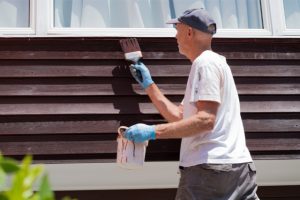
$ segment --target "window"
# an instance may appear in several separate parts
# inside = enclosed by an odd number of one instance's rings
[[[300,36],[300,0],[273,0],[271,5],[270,3],[273,31],[273,35],[280,36]]]
[[[33,6],[31,5],[32,1],[33,0],[1,0],[0,3],[0,31],[4,33],[12,33],[10,32],[17,33],[33,33],[32,28],[31,28],[34,24],[32,20],[31,13],[33,14]]]
[[[49,33],[69,33],[80,34],[80,32],[84,34],[100,34],[106,36],[125,35],[129,33],[132,36],[139,35],[154,36],[174,36],[175,32],[171,25],[164,23],[170,19],[180,15],[188,8],[204,8],[209,12],[216,21],[218,29],[223,37],[227,32],[231,36],[234,29],[234,34],[246,33],[264,35],[271,35],[268,20],[262,18],[267,18],[262,11],[266,6],[266,0],[185,0],[105,0],[99,1],[95,0],[52,0],[52,29]]]
[[[218,31],[217,32],[217,36],[225,37],[258,36],[262,36],[271,35],[271,27],[269,21],[267,1],[265,0],[188,0],[182,1],[178,0],[174,0],[174,9],[177,16],[185,10],[189,8],[197,7],[201,7],[208,11],[213,18],[216,22]]]
[[[0,1],[0,19],[1,17],[0,23],[0,27],[8,28],[12,27],[17,28],[25,27],[29,27],[30,20],[29,19],[29,0],[4,0]]]
[[[216,22],[218,28],[223,29],[253,29],[251,28],[259,29],[263,28],[262,20],[261,7],[260,0],[253,0],[249,1],[245,0],[237,0],[239,1],[233,0],[204,0],[200,1],[190,0],[181,1],[179,0],[175,0],[174,4],[176,16],[177,16],[185,10],[189,8],[197,7],[201,7],[209,12]]]
[[[300,0],[0,0],[0,34],[17,35],[24,35],[48,37],[56,35],[73,36],[127,36],[132,37],[136,36],[157,37],[173,37],[176,32],[171,25],[165,24],[166,21],[179,15],[189,8],[203,8],[207,10],[216,21],[218,29],[216,37],[245,37],[300,36]]]
[[[283,3],[284,8],[285,20],[286,28],[289,29],[300,29],[300,0],[284,0]]]
[[[54,27],[72,27],[95,28],[159,28],[170,27],[170,25],[166,25],[165,21],[171,18],[170,13],[169,0],[164,0],[147,1],[143,0],[131,0],[127,1],[121,0],[104,0],[100,1],[94,0],[67,0],[69,1],[54,0]]]
[[[166,28],[171,26],[164,23],[167,22],[166,21],[183,13],[186,9],[193,8],[204,8],[209,12],[216,21],[219,28],[229,29],[238,29],[240,28],[249,29],[253,28],[258,29],[263,29],[260,0],[253,0],[249,1],[245,0],[228,0],[224,1],[214,0],[144,0],[130,0],[132,1],[116,0],[112,1],[106,0],[102,1],[90,0],[67,0],[69,1],[54,0],[54,27],[77,27],[100,28]]]

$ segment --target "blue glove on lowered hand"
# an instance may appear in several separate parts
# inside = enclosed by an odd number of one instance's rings
[[[155,130],[154,125],[151,126],[149,125],[139,123],[139,124],[134,125],[130,127],[125,131],[124,135],[126,139],[133,141],[137,143],[139,143],[152,139],[152,140],[156,139]]]
[[[153,83],[154,83],[151,77],[150,73],[148,69],[142,62],[138,62],[138,63],[130,65],[130,69],[131,73],[138,83],[145,89]]]

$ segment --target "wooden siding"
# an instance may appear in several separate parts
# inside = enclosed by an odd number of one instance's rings
[[[138,200],[142,198],[144,200],[174,200],[176,193],[176,189],[142,189],[138,190],[103,190],[75,191],[62,191],[56,192],[56,197],[59,199],[66,196],[70,196],[74,198],[88,200],[96,200],[101,199],[118,200],[121,198],[128,200]],[[261,200],[299,200],[300,194],[300,186],[262,186],[264,187],[259,187],[257,193],[260,199]]]
[[[101,162],[114,162],[116,155],[116,130],[121,125],[130,125],[140,122],[151,124],[164,122],[149,100],[144,91],[139,87],[131,76],[118,42],[118,38],[0,38],[0,150],[5,155],[21,158],[26,154],[33,154],[36,161],[51,162],[84,162],[94,160]],[[213,43],[213,49],[226,57],[231,67],[237,86],[241,102],[241,112],[246,132],[247,144],[252,154],[255,159],[300,159],[300,39],[226,39],[216,38]],[[177,104],[182,100],[191,63],[178,53],[175,39],[165,38],[139,38],[144,57],[144,62],[149,67],[154,80],[166,95]],[[150,143],[147,152],[147,160],[152,161],[178,160],[180,140],[158,140]]]

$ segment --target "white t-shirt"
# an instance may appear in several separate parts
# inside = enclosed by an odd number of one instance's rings
[[[190,137],[182,138],[180,157],[180,165],[186,167],[192,166],[203,163],[213,163],[217,164],[234,163],[240,163],[251,162],[252,159],[248,149],[246,146],[244,130],[240,113],[240,105],[237,91],[231,71],[224,57],[217,54],[211,51],[207,50],[195,59],[192,65],[183,101],[183,118],[187,118],[197,113],[196,101],[212,101],[220,103],[218,110],[213,131],[208,133],[200,133]]]

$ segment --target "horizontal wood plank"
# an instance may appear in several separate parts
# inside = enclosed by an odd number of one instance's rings
[[[300,138],[290,138],[286,139],[280,138],[274,138],[270,139],[249,139],[245,142],[247,142],[247,146],[249,147],[250,151],[276,151],[280,152],[285,151],[299,151],[300,149]]]
[[[272,65],[230,65],[230,67],[234,76],[239,77],[300,77],[300,66],[298,65],[277,65]]]
[[[154,107],[153,103],[147,103],[127,104],[126,100],[123,103],[120,99],[120,102],[116,103],[93,103],[95,102],[87,103],[36,103],[4,104],[0,104],[0,116],[9,115],[73,115],[100,114],[158,114],[158,111]],[[241,113],[283,113],[287,112],[294,113],[300,112],[300,101],[253,101],[249,102],[241,102]],[[126,107],[126,104],[130,106]]]
[[[243,122],[245,129],[246,132],[293,132],[299,132],[299,133],[299,137],[300,137],[300,133],[299,131],[300,129],[300,119],[260,119],[256,120],[252,119],[244,119]]]
[[[96,96],[127,95],[133,95],[137,94],[146,95],[146,92],[137,84],[133,84],[119,80],[118,83],[106,84],[97,83],[93,84],[57,84],[53,83],[45,84],[0,84],[0,96]],[[300,83],[298,84],[237,84],[238,93],[241,95],[300,95]],[[158,86],[165,95],[184,95],[186,84],[157,84]],[[129,87],[125,87],[126,84]]]
[[[0,149],[3,154],[7,156],[14,155],[24,155],[28,154],[35,155],[46,155],[61,154],[59,155],[68,154],[87,154],[116,153],[116,141],[56,141],[46,142],[48,141],[42,142],[10,142],[6,143],[0,141]]]
[[[117,130],[120,125],[120,120],[102,120],[100,121],[57,121],[35,122],[10,122],[0,123],[0,135],[15,135],[48,134],[76,134],[95,133],[99,134],[104,133],[110,133],[117,132]]]
[[[300,102],[298,101],[254,101],[248,102],[242,101],[241,104],[241,112],[244,113],[281,113],[279,112],[288,113],[295,113],[300,112]]]
[[[237,84],[238,93],[241,95],[299,95],[300,93],[300,84]]]
[[[87,60],[92,59],[124,59],[124,53],[122,52],[110,51],[112,52],[94,51],[66,51],[62,52],[49,50],[41,51],[0,51],[0,59],[12,59],[16,60],[21,59],[76,59],[83,59]],[[281,59],[290,60],[299,60],[300,56],[300,53],[296,52],[291,52],[287,53],[283,52],[217,52],[223,55],[228,59],[240,59],[244,60],[245,59],[262,60],[266,59],[273,60],[283,60]],[[157,51],[153,52],[143,52],[143,57],[145,60],[150,59],[158,60],[165,59],[186,59],[185,57],[179,54],[179,52],[164,52]]]
[[[1,62],[0,71],[0,78],[25,77],[131,77],[129,70],[124,61],[110,65],[100,64],[100,62],[88,61],[85,63],[80,63],[80,66],[77,62],[72,61],[67,65],[58,61],[54,62],[51,62],[51,64],[39,63],[39,59],[35,62],[31,61],[26,62],[29,64],[20,63],[13,60],[9,63]],[[248,65],[230,65],[232,72],[235,77],[300,77],[300,65]],[[188,77],[191,65],[192,64],[178,64],[174,65],[170,64],[152,64],[145,61],[145,63],[151,72],[152,77]]]
[[[0,135],[22,135],[45,134],[80,134],[91,133],[95,134],[112,133],[116,133],[116,131],[120,125],[120,120],[97,120],[83,121],[85,120],[77,121],[48,121],[26,122],[0,122]],[[300,119],[255,119],[244,119],[243,122],[245,127],[245,131],[250,133],[254,133],[256,132],[260,133],[269,132],[283,133],[288,132],[299,132],[300,128]],[[162,121],[155,123],[164,123]],[[134,120],[139,121],[139,119],[137,118]],[[299,135],[300,138],[300,132]]]
[[[143,197],[143,200],[174,200],[177,192],[177,188],[167,188],[165,189],[141,189],[119,190],[93,190],[59,191],[55,192],[57,198],[61,199],[66,196],[75,197],[79,199],[98,200],[100,196],[103,199],[118,200],[124,197],[131,200],[139,200],[139,197]],[[282,186],[263,186],[259,185],[257,192],[258,197],[262,200],[300,200],[300,185]]]
[[[53,155],[57,154],[61,155],[74,154],[115,154],[117,149],[117,144],[116,140],[112,141],[50,141],[28,142],[0,142],[0,149],[3,154],[8,156],[13,155],[23,155],[27,154],[38,155]],[[260,152],[258,151],[267,152],[275,152],[294,151],[296,152],[300,150],[300,138],[291,138],[285,139],[279,138],[273,139],[247,139],[247,145],[250,151]],[[154,153],[158,153],[162,154],[164,153],[179,152],[179,146],[171,143],[167,143],[164,140],[165,144],[163,145],[156,145],[156,148],[150,147],[146,149],[148,154]]]
[[[17,65],[20,63],[16,63],[15,65],[10,64],[9,66],[5,65],[0,66],[0,70],[1,72],[0,77],[5,77],[3,78],[10,77],[106,77],[121,76],[125,74],[128,78],[129,74],[129,70],[125,67],[122,67],[123,71],[119,70],[119,72],[114,72],[118,70],[118,66],[114,65],[99,65],[93,66],[95,65],[86,66],[86,64],[79,65],[74,64],[70,65],[61,65],[58,60],[58,63],[51,65],[40,64],[32,62],[27,65]]]

